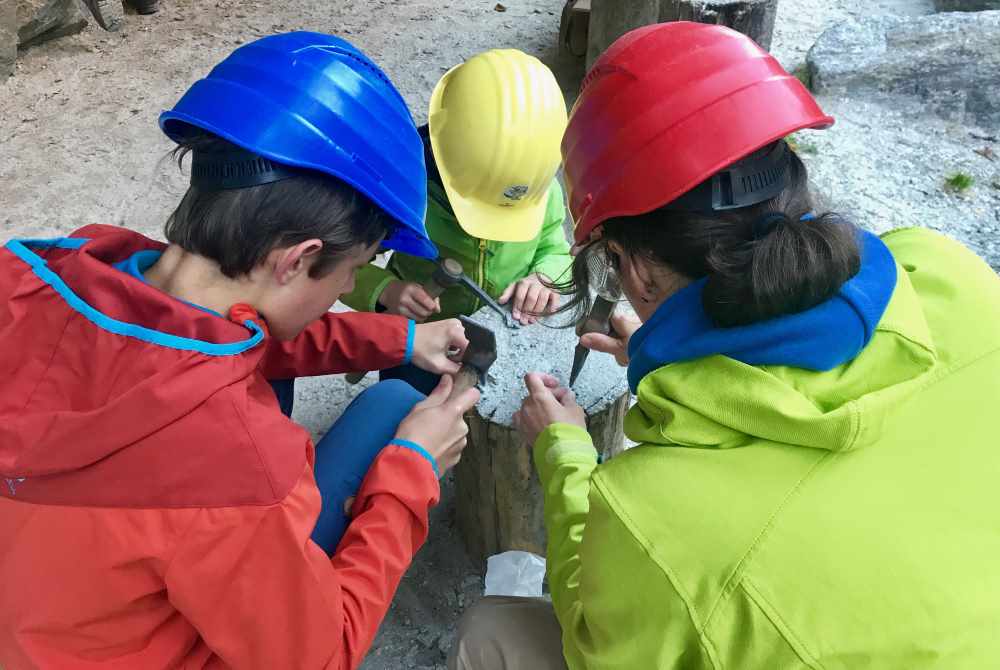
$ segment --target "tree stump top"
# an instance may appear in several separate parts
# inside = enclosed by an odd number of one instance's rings
[[[476,408],[479,415],[495,424],[510,426],[513,414],[518,410],[526,393],[523,378],[527,372],[539,372],[551,374],[567,385],[578,338],[572,328],[557,328],[539,323],[514,329],[507,328],[499,314],[486,307],[473,314],[472,319],[495,331],[497,346],[497,360],[491,367],[482,386],[482,397]],[[591,417],[605,410],[628,392],[626,370],[618,365],[612,356],[598,352],[591,352],[573,388],[578,402]]]

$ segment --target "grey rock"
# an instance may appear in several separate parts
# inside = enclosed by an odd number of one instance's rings
[[[1000,126],[1000,37],[1000,11],[972,13],[948,13],[917,17],[877,16],[839,23],[824,32],[810,50],[807,58],[812,88],[817,93],[876,99],[902,95],[918,99],[932,112],[948,120],[978,124],[988,127]]]
[[[17,0],[17,10],[18,38],[21,48],[79,32],[86,26],[87,22],[76,0]]]
[[[122,0],[84,0],[84,4],[97,22],[100,27],[108,31],[118,31],[124,26],[124,6]]]
[[[14,3],[7,0],[2,0],[0,4],[0,83],[13,73],[17,54],[18,37],[17,32],[17,16]]]
[[[538,323],[516,329],[507,328],[499,314],[483,307],[471,317],[494,331],[497,345],[497,360],[489,370],[477,408],[480,415],[499,425],[510,426],[513,415],[520,407],[526,394],[523,378],[528,371],[552,374],[563,384],[567,384],[578,339],[573,328],[557,328],[568,320],[566,316],[558,315],[546,319],[546,323]],[[628,391],[625,369],[619,366],[611,355],[592,351],[573,388],[577,401],[583,409],[592,415],[600,412]]]
[[[934,6],[936,11],[941,12],[971,12],[993,10],[1000,10],[1000,0],[934,0]]]

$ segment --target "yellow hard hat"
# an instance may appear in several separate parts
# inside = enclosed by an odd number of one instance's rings
[[[459,224],[470,235],[484,239],[517,242],[530,240],[537,236],[542,225],[550,186],[560,163],[560,142],[568,122],[564,98],[552,72],[536,58],[512,49],[486,51],[453,68],[442,77],[433,91],[429,112],[429,132],[433,152],[444,187]]]

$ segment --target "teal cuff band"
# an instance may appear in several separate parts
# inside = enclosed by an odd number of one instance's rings
[[[432,457],[430,453],[417,443],[408,440],[398,439],[394,439],[389,444],[409,449],[417,453],[426,459],[431,465],[437,478],[440,479],[441,475],[436,460]]]
[[[415,322],[412,320],[408,320],[408,328],[405,352],[403,363],[405,365],[410,364],[412,359],[415,336]]]

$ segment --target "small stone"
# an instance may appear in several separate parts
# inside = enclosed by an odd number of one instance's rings
[[[432,630],[428,629],[425,629],[416,636],[417,641],[424,647],[429,649],[435,646],[438,639],[438,634]]]
[[[439,638],[437,644],[439,650],[443,657],[447,657],[453,644],[454,637],[454,633],[443,633]]]

